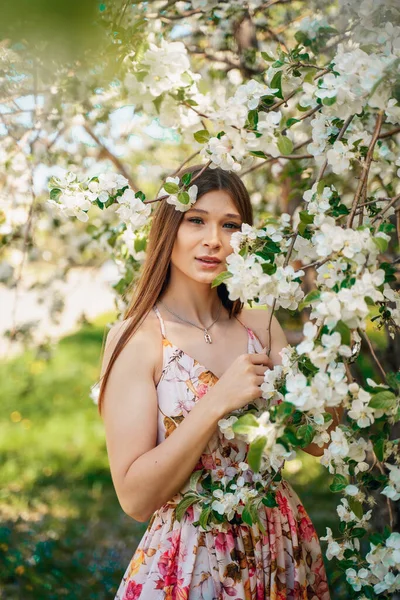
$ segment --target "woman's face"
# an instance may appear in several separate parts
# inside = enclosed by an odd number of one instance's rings
[[[234,251],[230,245],[230,238],[232,233],[241,229],[242,219],[236,207],[229,194],[223,190],[215,190],[205,194],[198,199],[189,210],[185,212],[177,233],[171,256],[171,265],[198,282],[210,283],[220,273],[226,270],[225,258]],[[200,259],[203,255],[219,259],[219,263],[204,263]]]

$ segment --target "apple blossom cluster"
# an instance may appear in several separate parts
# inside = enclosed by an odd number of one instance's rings
[[[287,241],[285,233],[290,215],[282,214],[278,223],[270,223],[260,230],[243,223],[241,230],[232,234],[231,239],[231,245],[234,251],[226,258],[227,270],[227,276],[224,280],[232,300],[239,298],[243,302],[255,300],[260,303],[270,306],[274,303],[285,308],[296,309],[304,296],[300,286],[300,278],[305,272],[301,270],[297,271],[290,265],[285,265],[282,250],[287,248]],[[275,264],[271,266],[271,257],[262,250],[271,246],[275,255]]]
[[[328,545],[327,547],[326,556],[328,560],[332,560],[332,558],[336,558],[339,560],[344,560],[346,550],[355,551],[360,551],[360,540],[357,538],[352,539],[350,538],[345,538],[341,543],[332,537],[332,531],[330,527],[326,527],[327,535],[319,538],[320,540],[327,541]]]
[[[322,101],[322,113],[327,116],[333,116],[337,118],[345,119],[354,114],[360,113],[365,105],[375,108],[385,109],[391,99],[390,109],[396,106],[396,99],[390,97],[390,87],[383,92],[376,86],[382,77],[382,73],[386,71],[400,56],[400,44],[393,44],[393,48],[377,48],[375,52],[368,53],[359,47],[348,49],[344,43],[339,43],[336,54],[333,59],[334,71],[325,74],[315,83],[313,91],[309,86],[307,92],[315,98]]]
[[[387,15],[393,15],[398,14],[398,6],[395,0],[380,0],[377,3],[372,0],[362,0],[360,3],[353,0],[339,0],[339,13],[341,18],[340,23],[353,22],[352,37],[355,42],[366,44],[380,48],[382,52],[387,53],[393,52],[398,55],[400,47],[399,41],[400,37],[400,27],[398,22],[396,23],[394,18],[389,20]]]
[[[239,171],[249,163],[253,161],[249,153],[261,150],[276,157],[280,154],[277,135],[282,116],[281,111],[259,111],[257,118],[257,133],[246,127],[249,112],[257,109],[263,97],[272,97],[279,89],[262,84],[252,78],[245,84],[239,85],[234,94],[226,100],[222,97],[218,97],[214,100],[218,108],[209,110],[209,118],[214,122],[214,127],[224,131],[216,136],[209,136],[200,152],[201,157],[211,161],[210,168],[220,167],[225,170]]]
[[[376,594],[387,593],[391,594],[400,590],[400,533],[392,532],[383,543],[375,544],[371,542],[370,549],[365,558],[367,565],[357,571],[353,568],[346,569],[346,576],[348,583],[352,586],[355,591],[360,591],[363,586],[373,586],[373,590]]]
[[[395,502],[400,499],[400,467],[389,463],[385,462],[385,466],[389,469],[389,485],[385,486],[381,493],[385,495],[389,498]]]
[[[207,470],[195,471],[189,481],[180,493],[181,497],[176,509],[176,517],[179,521],[187,507],[193,506],[195,515],[199,515],[200,525],[206,530],[210,526],[221,531],[226,531],[227,525],[226,521],[221,523],[211,511],[225,517],[227,521],[232,522],[248,522],[247,513],[255,514],[252,507],[261,504],[266,494],[276,489],[277,484],[281,477],[280,473],[284,461],[280,460],[273,469],[264,465],[260,472],[254,472],[245,461],[241,461],[235,466],[227,467],[223,474],[218,473],[218,477],[212,476],[212,490],[207,483],[210,474]],[[224,423],[220,421],[221,429],[229,435],[230,424]],[[198,483],[201,487],[201,491],[198,490]],[[232,416],[229,421],[233,423]],[[271,505],[276,505],[273,501]]]
[[[265,438],[264,451],[261,462],[259,472],[261,476],[269,473],[276,472],[283,467],[285,461],[295,458],[295,453],[286,449],[284,445],[277,441],[279,437],[284,431],[284,427],[278,425],[270,420],[270,413],[265,408],[264,403],[256,401],[252,403],[259,408],[258,414],[252,416],[251,419],[244,423],[239,423],[239,416],[243,411],[235,411],[236,413],[218,421],[219,429],[226,439],[242,438],[250,444],[258,438]]]
[[[177,211],[185,212],[191,208],[197,198],[198,188],[196,184],[189,186],[186,192],[185,186],[180,185],[180,181],[179,177],[167,177],[166,182],[161,189],[157,197],[167,195],[166,202],[174,206]],[[188,177],[188,181],[190,182],[191,177]]]
[[[244,257],[239,254],[232,254],[228,256],[226,261],[231,277],[226,282],[230,298],[234,300],[239,298],[243,303],[256,298],[259,303],[270,306],[276,301],[276,308],[283,307],[293,310],[297,308],[300,302],[304,297],[298,278],[305,273],[301,270],[297,271],[291,266],[278,266],[273,274],[264,273],[262,264],[270,264],[264,259],[255,255]]]
[[[136,71],[127,73],[125,80],[125,84],[134,98],[140,99],[140,103],[146,108],[151,109],[148,104],[165,92],[172,92],[180,88],[188,87],[196,80],[200,79],[200,75],[193,73],[190,69],[190,62],[185,45],[181,41],[170,42],[162,38],[159,45],[150,42],[148,48],[143,55],[134,53],[127,56],[125,60],[131,62]]]
[[[85,181],[78,181],[77,174],[67,171],[62,177],[53,176],[49,182],[50,196],[49,203],[68,216],[74,216],[85,223],[89,218],[87,213],[92,205],[96,204],[102,208],[116,203],[118,207],[115,211],[121,221],[126,224],[132,232],[146,224],[151,212],[151,207],[143,203],[139,194],[135,194],[129,187],[129,181],[121,175],[112,172],[103,174]]]
[[[317,15],[313,17],[307,16],[301,20],[298,26],[298,30],[307,34],[307,39],[314,40],[317,36],[321,29],[329,28],[329,24],[326,18],[322,15]]]

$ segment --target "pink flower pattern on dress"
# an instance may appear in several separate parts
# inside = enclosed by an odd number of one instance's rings
[[[189,508],[179,522],[175,516],[175,508],[182,496],[180,492],[154,513],[122,579],[114,600],[267,600],[331,600],[317,533],[298,496],[289,483],[282,479],[276,494],[278,507],[269,508],[261,504],[260,517],[266,531],[262,532],[258,525],[224,523],[222,529],[210,526],[206,531],[197,524],[200,512],[196,504]],[[165,335],[165,326],[155,306],[155,311],[160,320],[163,337],[163,372],[157,387],[158,403],[158,444],[173,433],[191,409],[218,380],[216,376],[168,340]],[[235,472],[239,463],[245,459],[248,447],[243,441],[227,440],[218,429],[199,460],[194,470],[207,468],[214,481],[226,473]],[[251,330],[247,328],[248,335],[248,352],[263,352],[262,344]],[[181,492],[189,490],[186,484]]]

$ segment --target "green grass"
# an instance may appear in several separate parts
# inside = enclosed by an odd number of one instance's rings
[[[105,315],[102,319],[61,340],[50,361],[36,360],[30,351],[0,366],[2,417],[0,424],[0,597],[9,600],[54,600],[65,597],[71,600],[109,599],[113,597],[127,565],[146,527],[124,515],[116,498],[110,475],[105,444],[103,424],[89,395],[90,387],[98,378],[100,354],[104,328],[109,316]],[[283,474],[293,485],[315,525],[319,535],[325,535],[326,525],[335,528],[337,498],[328,491],[330,476],[315,458],[300,452],[296,472],[288,465]],[[337,586],[332,592],[337,599],[342,597]],[[330,576],[331,565],[326,563]]]
[[[103,330],[102,322],[95,325],[87,325],[78,332],[61,340],[53,357],[48,362],[35,360],[31,352],[0,366],[2,386],[2,419],[0,423],[0,564],[0,597],[15,600],[23,598],[54,599],[65,597],[71,599],[104,599],[112,597],[145,526],[130,519],[121,511],[112,485],[106,452],[103,425],[95,406],[88,394],[97,377]]]

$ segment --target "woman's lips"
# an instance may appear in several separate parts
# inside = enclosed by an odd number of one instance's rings
[[[196,259],[203,267],[211,269],[221,264],[220,262],[214,261],[207,261],[200,259],[196,258]]]

